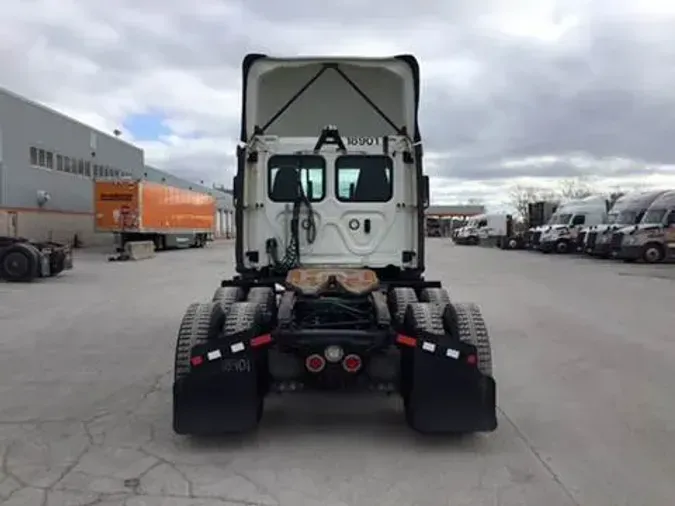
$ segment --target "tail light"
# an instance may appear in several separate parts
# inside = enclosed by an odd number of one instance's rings
[[[310,372],[315,373],[319,373],[324,369],[326,365],[326,361],[322,356],[317,354],[313,354],[306,358],[305,363],[306,369]]]
[[[350,354],[345,357],[342,363],[344,370],[350,373],[354,373],[358,371],[362,366],[362,361],[359,355],[354,354]]]

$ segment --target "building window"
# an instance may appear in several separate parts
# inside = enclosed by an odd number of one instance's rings
[[[51,169],[55,168],[54,167],[53,153],[49,151],[47,151],[46,154],[46,163],[45,167]]]
[[[78,159],[77,162],[77,173],[80,175],[84,175],[85,169],[84,160],[80,159]]]
[[[56,160],[56,167],[57,171],[64,171],[64,161],[62,155],[58,155],[57,153]]]
[[[30,164],[33,166],[38,166],[38,149],[35,147],[30,147]]]
[[[39,149],[38,152],[38,166],[41,167],[45,167],[46,165],[46,153],[44,149]]]
[[[85,174],[87,177],[91,177],[91,163],[88,161],[86,161],[85,164]]]

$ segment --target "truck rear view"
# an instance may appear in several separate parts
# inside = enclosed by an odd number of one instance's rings
[[[95,222],[96,232],[113,232],[118,250],[123,250],[125,243],[135,241],[153,241],[157,250],[186,247],[203,247],[214,229],[216,208],[214,197],[207,194],[154,182],[117,179],[115,180],[98,180],[95,184]]]
[[[319,391],[329,396],[338,391],[402,396],[406,421],[412,429],[423,433],[492,431],[497,427],[496,392],[489,335],[478,305],[452,300],[440,282],[425,279],[424,235],[429,182],[422,169],[421,137],[417,122],[420,84],[418,62],[410,55],[376,58],[322,56],[297,58],[248,55],[243,60],[242,122],[234,195],[237,229],[235,256],[237,276],[222,281],[208,301],[192,303],[183,315],[176,339],[173,393],[173,428],[179,434],[203,435],[254,430],[262,418],[268,394]]]

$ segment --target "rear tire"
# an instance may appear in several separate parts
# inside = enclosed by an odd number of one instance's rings
[[[241,301],[245,299],[245,293],[242,288],[234,286],[227,286],[225,287],[219,287],[216,289],[212,298],[212,302],[219,304],[223,307],[223,310],[227,313],[233,303]]]
[[[193,303],[187,308],[180,325],[178,333],[175,352],[174,373],[174,382],[183,379],[190,371],[190,357],[191,349],[196,345],[207,343],[211,331],[212,311],[212,304]]]
[[[460,340],[468,343],[476,347],[478,355],[478,362],[477,366],[479,371],[486,376],[493,377],[492,350],[488,330],[480,309],[478,305],[473,303],[455,303],[453,306],[456,317],[456,326],[458,334]]]
[[[561,254],[567,254],[570,250],[570,245],[569,241],[565,240],[558,240],[555,244],[555,249],[556,253]]]
[[[267,324],[271,323],[275,320],[277,307],[275,293],[273,289],[269,287],[252,287],[249,291],[246,297],[246,301],[255,304],[263,322]]]
[[[649,243],[644,246],[642,251],[641,258],[644,263],[652,264],[659,263],[663,261],[665,257],[665,253],[664,249],[662,245],[658,243]]]
[[[224,337],[226,340],[231,336],[244,332],[258,333],[265,318],[260,306],[257,302],[246,301],[244,302],[237,302],[232,305],[225,319],[224,330]],[[257,361],[256,366],[258,374],[258,388],[256,410],[256,417],[257,423],[261,421],[264,411],[264,398],[267,393],[269,382],[266,355],[264,355],[261,360]]]
[[[392,289],[389,293],[388,303],[391,316],[396,326],[403,326],[408,306],[418,302],[418,298],[414,289],[409,287],[397,287]]]
[[[426,288],[421,291],[420,296],[420,302],[428,302],[436,305],[441,306],[441,309],[450,304],[451,304],[450,297],[446,289],[440,288]]]
[[[12,282],[29,282],[38,277],[38,273],[40,254],[38,250],[30,244],[26,243],[15,243],[5,249],[0,258],[0,278]]]

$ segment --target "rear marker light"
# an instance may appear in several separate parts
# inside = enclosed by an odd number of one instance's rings
[[[191,358],[190,362],[192,366],[198,366],[202,364],[203,362],[203,357],[199,356],[196,356]]]
[[[459,351],[454,349],[447,349],[446,354],[447,357],[450,358],[454,359],[458,359],[460,355]]]
[[[313,354],[306,358],[305,363],[307,370],[313,373],[317,373],[323,370],[326,364],[326,363],[323,357],[317,354]]]
[[[351,355],[346,356],[343,362],[343,367],[347,372],[352,373],[357,372],[361,368],[362,362],[360,356],[353,354],[349,354]]]
[[[268,344],[272,341],[272,338],[270,334],[266,334],[259,336],[255,337],[250,340],[250,346],[254,348]]]
[[[417,343],[417,341],[415,338],[400,334],[396,337],[396,342],[399,344],[410,347],[416,347]]]
[[[422,349],[425,351],[433,353],[436,349],[436,345],[433,343],[424,341],[422,345]]]
[[[466,357],[466,363],[473,366],[477,364],[477,356],[472,354]]]
[[[222,354],[220,350],[215,350],[207,353],[207,357],[209,361],[212,361],[217,359],[222,358]]]
[[[230,348],[232,353],[237,353],[243,351],[245,348],[245,346],[243,342],[239,342],[231,345]]]

